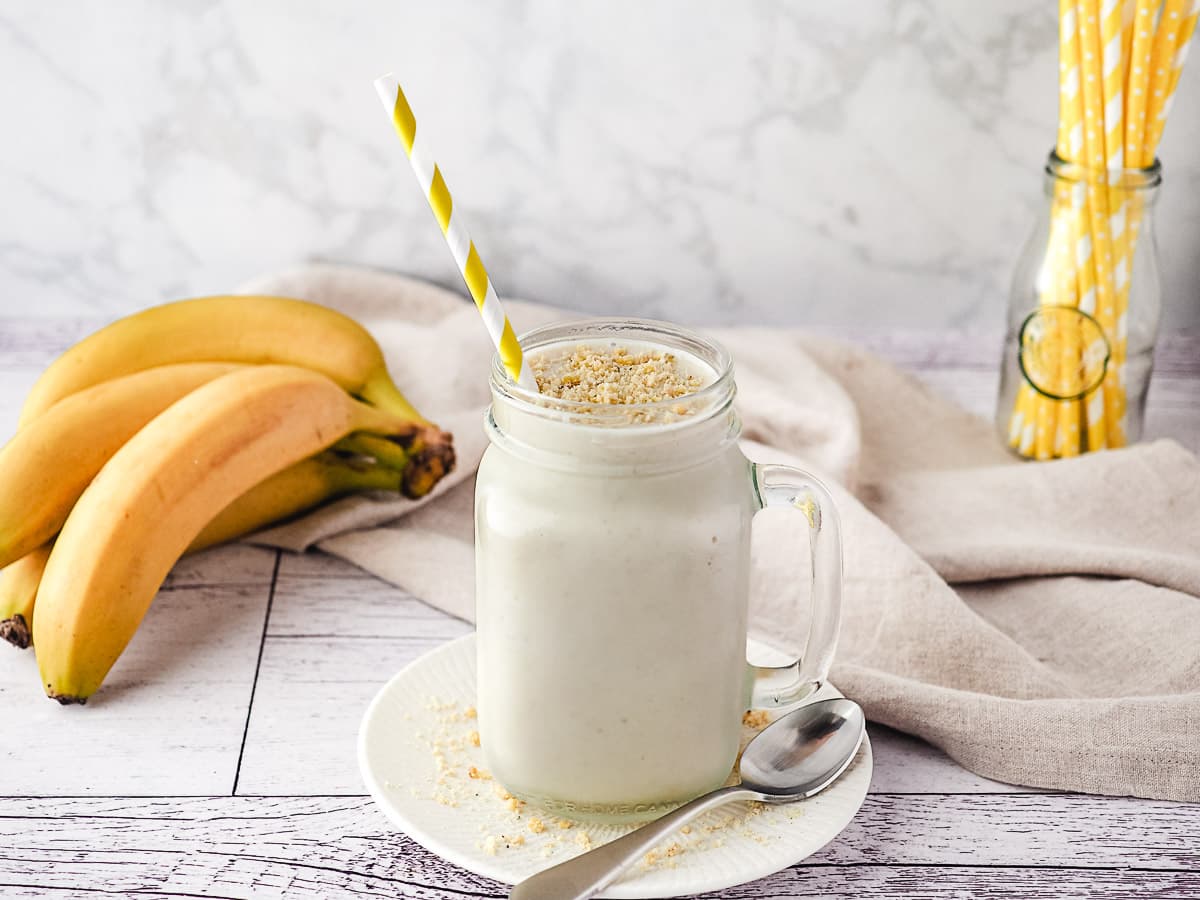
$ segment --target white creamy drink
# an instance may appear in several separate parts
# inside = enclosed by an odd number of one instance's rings
[[[761,505],[750,465],[737,447],[732,383],[727,358],[706,360],[678,344],[648,342],[640,332],[570,338],[527,349],[543,395],[496,383],[489,425],[492,442],[479,469],[476,496],[478,673],[478,706],[482,744],[492,774],[515,795],[580,811],[622,815],[686,799],[724,783],[738,750],[741,716],[749,704],[752,679],[745,660],[750,521]]]

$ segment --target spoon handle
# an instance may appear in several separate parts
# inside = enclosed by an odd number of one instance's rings
[[[586,900],[610,885],[630,866],[665,837],[708,810],[731,801],[760,799],[758,794],[735,784],[701,796],[632,832],[606,844],[534,875],[514,887],[509,896],[510,900]]]

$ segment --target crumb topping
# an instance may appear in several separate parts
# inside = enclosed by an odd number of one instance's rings
[[[644,404],[676,399],[692,394],[705,385],[702,379],[684,368],[674,354],[659,348],[633,351],[625,347],[603,347],[579,345],[572,349],[550,350],[530,356],[530,364],[541,393],[558,399],[602,405],[623,404],[627,405]]]

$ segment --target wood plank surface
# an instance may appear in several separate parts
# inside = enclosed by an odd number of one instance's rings
[[[78,888],[94,878],[112,889],[238,897],[259,896],[262,890],[287,885],[287,896],[394,893],[403,897],[504,896],[503,887],[440,861],[402,835],[393,832],[367,798],[222,798],[106,799],[0,799],[0,884],[29,884],[40,877],[47,888]],[[952,868],[960,890],[986,878],[1013,887],[1038,880],[1037,872],[1060,872],[1053,882],[1066,889],[1122,879],[1127,891],[1134,885],[1196,886],[1200,861],[1200,808],[1176,804],[1057,795],[880,797],[871,796],[839,839],[801,864],[738,891],[721,892],[725,897],[797,897],[814,888],[833,893],[865,882],[884,896],[906,896],[920,887],[922,871],[929,890],[943,890],[937,882]],[[1129,839],[1147,833],[1164,837],[1159,842]],[[907,871],[896,882],[878,872]]]
[[[248,546],[234,546],[211,550],[181,563],[166,582],[132,641],[111,672],[102,690],[84,707],[59,705],[44,697],[33,652],[0,645],[0,703],[7,725],[0,733],[0,794],[209,794],[229,792],[234,782],[261,641],[261,633],[277,552]]]
[[[699,897],[695,900],[798,900],[803,897],[848,900],[867,897],[882,900],[940,900],[944,898],[1029,898],[1033,900],[1073,900],[1077,898],[1110,898],[1153,897],[1162,900],[1192,900],[1200,895],[1200,874],[1192,872],[1165,872],[1023,867],[1015,868],[886,866],[792,868],[762,881]],[[242,873],[231,863],[220,883],[203,883],[184,889],[144,884],[129,890],[131,896],[155,898],[292,898],[366,897],[436,900],[440,898],[506,898],[508,892],[497,887],[468,891],[447,889],[419,881],[358,879],[353,873],[331,873],[301,868],[260,878]],[[98,895],[113,894],[109,890],[45,886],[39,882],[27,884],[0,880],[3,897],[67,900],[96,900]]]
[[[471,630],[470,625],[452,618],[339,559],[315,552],[301,555],[283,554],[268,622],[254,706],[249,720],[238,792],[249,794],[362,794],[363,789],[356,762],[356,739],[359,723],[371,699],[392,674],[430,650]]]
[[[448,865],[393,831],[364,795],[353,754],[358,723],[369,699],[391,673],[470,627],[324,553],[294,555],[241,545],[196,555],[177,566],[102,693],[85,709],[61,708],[42,697],[32,654],[0,647],[0,705],[7,725],[0,731],[0,897],[95,897],[98,892],[177,897],[504,897],[504,887]],[[1200,896],[1200,806],[1030,791],[980,778],[917,739],[872,724],[875,770],[868,802],[843,835],[803,864],[719,895],[726,898],[857,897],[1057,897]],[[835,334],[872,348],[973,412],[992,416],[999,346],[997,336],[961,334]],[[99,325],[99,320],[0,319],[0,436],[12,432],[25,391],[54,355]],[[1164,336],[1159,345],[1147,421],[1148,437],[1172,437],[1200,449],[1200,336]]]

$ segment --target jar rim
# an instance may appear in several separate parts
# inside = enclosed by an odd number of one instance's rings
[[[1053,178],[1074,182],[1081,182],[1097,184],[1107,184],[1115,188],[1133,190],[1156,189],[1162,182],[1162,165],[1157,157],[1150,165],[1143,167],[1115,167],[1097,170],[1078,162],[1070,161],[1062,157],[1055,147],[1048,155],[1045,167],[1046,174]]]
[[[525,355],[547,346],[574,341],[621,340],[642,341],[684,351],[696,357],[715,372],[715,378],[699,390],[681,397],[636,404],[603,404],[550,397],[521,386],[510,377],[498,353],[493,356],[490,379],[493,396],[515,404],[524,411],[560,421],[589,425],[628,426],[632,428],[670,428],[702,420],[728,406],[735,389],[732,357],[720,343],[674,323],[649,319],[598,317],[551,323],[524,333],[518,338]],[[692,414],[672,418],[670,411],[685,403]]]

